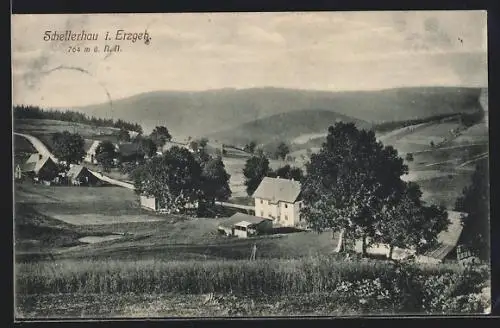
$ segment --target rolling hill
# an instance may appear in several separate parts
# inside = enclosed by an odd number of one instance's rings
[[[291,112],[278,114],[255,120],[227,130],[221,131],[208,136],[212,139],[221,140],[226,142],[240,145],[252,140],[258,143],[269,143],[283,141],[289,141],[302,135],[314,133],[322,133],[326,136],[328,126],[333,125],[336,121],[351,122],[355,123],[359,128],[369,128],[370,124],[366,121],[360,120],[331,111],[325,110],[300,110]]]
[[[472,111],[480,107],[478,100],[482,89],[472,88],[421,87],[423,88],[405,88],[376,91],[359,91],[339,92],[315,91],[274,88],[226,89],[195,92],[159,91],[144,93],[127,98],[114,100],[112,110],[108,103],[80,107],[71,109],[99,117],[111,116],[116,119],[123,119],[141,124],[147,133],[157,125],[166,125],[177,138],[190,136],[199,137],[233,129],[243,124],[274,115],[298,111],[322,109],[324,114],[328,111],[370,122],[383,122],[421,118],[436,115]],[[288,126],[290,130],[297,126]]]

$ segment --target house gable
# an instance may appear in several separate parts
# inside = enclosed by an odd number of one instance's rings
[[[300,182],[292,180],[277,178],[264,177],[258,187],[252,196],[256,199],[268,200],[267,201],[272,204],[276,204],[280,202],[295,203],[299,198],[301,191],[301,186]]]

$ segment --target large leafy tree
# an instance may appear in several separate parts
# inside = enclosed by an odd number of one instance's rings
[[[289,153],[290,153],[290,149],[288,145],[283,142],[282,142],[278,144],[275,154],[277,158],[284,160]]]
[[[373,131],[358,130],[353,123],[339,122],[329,128],[327,137],[319,153],[312,155],[310,161],[306,166],[307,172],[302,191],[305,205],[301,213],[312,229],[319,231],[329,228],[336,230],[343,230],[348,237],[362,240],[362,252],[366,255],[367,243],[367,238],[375,235],[376,229],[376,222],[380,219],[382,206],[386,200],[396,189],[400,189],[403,183],[400,178],[408,170],[402,159],[397,156],[397,151],[391,147],[385,147],[377,141]]]
[[[150,158],[154,156],[155,155],[157,151],[157,147],[153,140],[148,137],[144,137],[140,136],[142,137],[135,137],[134,142],[139,144],[140,148],[140,151],[146,156]]]
[[[85,154],[84,147],[84,140],[79,134],[75,133],[73,134],[67,131],[61,132],[63,133],[57,132],[52,135],[53,148],[53,152],[56,158],[60,160],[65,162],[68,167],[71,164],[77,164],[81,162]]]
[[[243,172],[245,179],[245,184],[247,193],[250,197],[252,195],[259,185],[264,177],[270,173],[269,160],[262,154],[258,156],[253,156],[247,160],[244,169],[243,167]]]
[[[182,211],[187,204],[193,204],[198,201],[202,194],[201,178],[202,170],[200,164],[195,158],[187,149],[174,146],[160,157],[155,157],[138,168],[133,172],[132,177],[134,181],[135,189],[137,193],[155,197],[159,202],[161,206],[172,212]]]
[[[131,139],[130,134],[128,130],[122,128],[118,133],[118,138],[120,141],[129,142]]]
[[[279,168],[275,171],[273,175],[281,178],[288,179],[292,179],[298,181],[302,181],[304,177],[301,169],[297,167],[292,167],[288,164],[284,166]]]
[[[162,147],[164,146],[166,142],[171,140],[173,138],[172,137],[166,126],[157,126],[155,128],[150,135],[150,137],[157,146]]]
[[[437,241],[437,235],[449,226],[448,214],[444,208],[432,205],[427,207],[421,201],[422,192],[416,183],[410,182],[404,185],[402,190],[396,190],[382,205],[380,218],[375,223],[375,232],[374,241],[389,245],[389,252],[388,256],[391,260],[394,247],[415,249],[418,253],[435,245]]]
[[[102,167],[105,172],[109,172],[109,170],[113,167],[114,163],[114,159],[117,157],[117,153],[115,149],[115,145],[111,142],[106,140],[102,142],[98,145],[96,149],[96,153],[95,157],[98,163]]]
[[[254,153],[257,145],[255,141],[253,141],[249,142],[249,143],[245,145],[244,150],[250,153]]]
[[[225,169],[225,167],[221,157],[209,158],[202,166],[201,187],[203,193],[201,202],[207,208],[214,208],[215,204],[215,201],[225,201],[229,199],[231,195],[231,190],[229,186],[229,182],[230,176]]]
[[[473,250],[477,252],[478,256],[485,260],[489,259],[490,232],[489,215],[489,179],[488,164],[487,160],[483,160],[477,164],[473,174],[471,184],[464,188],[462,196],[457,199],[455,210],[467,213],[467,215],[462,219],[463,227],[462,242]]]

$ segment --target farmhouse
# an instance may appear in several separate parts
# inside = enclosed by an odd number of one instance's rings
[[[265,218],[253,216],[242,213],[236,213],[218,227],[219,232],[231,236],[236,236],[242,238],[246,238],[257,235],[262,234],[269,233],[273,230],[273,225],[272,220]]]
[[[461,219],[465,213],[453,211],[448,211],[448,217],[450,221],[450,224],[447,229],[439,233],[438,238],[438,245],[424,253],[415,259],[420,262],[432,262],[436,263],[445,262],[451,260],[462,260],[471,256],[473,254],[465,254],[465,251],[460,243],[460,238],[462,233],[463,227],[461,223]]]
[[[56,163],[49,156],[40,154],[32,154],[21,168],[23,173],[28,176],[44,181],[51,181],[55,179],[58,175],[58,167]]]
[[[85,167],[80,165],[73,165],[67,173],[68,182],[73,185],[78,185],[91,186],[99,184],[100,180]]]
[[[255,214],[261,217],[273,220],[273,223],[282,226],[288,226],[290,227],[302,225],[300,218],[300,210],[302,206],[302,202],[300,198],[301,190],[301,186],[300,182],[286,179],[265,177],[255,191],[253,195],[255,203]]]

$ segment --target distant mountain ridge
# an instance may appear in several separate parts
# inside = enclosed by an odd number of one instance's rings
[[[166,125],[173,134],[182,137],[211,135],[278,114],[308,110],[315,111],[319,109],[324,112],[330,111],[347,117],[372,123],[420,118],[440,114],[447,114],[472,111],[479,108],[480,88],[442,87],[422,87],[420,88],[405,88],[376,91],[349,91],[341,92],[315,91],[275,88],[231,89],[210,90],[196,92],[182,91],[157,91],[145,93],[122,99],[114,100],[112,113],[108,103],[72,108],[90,115],[101,117],[105,116],[140,123],[147,132],[158,125]]]
[[[239,145],[244,145],[250,141],[254,141],[261,144],[285,141],[287,142],[303,134],[322,132],[326,135],[328,127],[338,121],[355,123],[358,128],[369,129],[372,125],[368,122],[327,110],[315,109],[309,110],[301,110],[277,114],[252,121],[227,130],[217,132],[208,136],[209,138]]]

